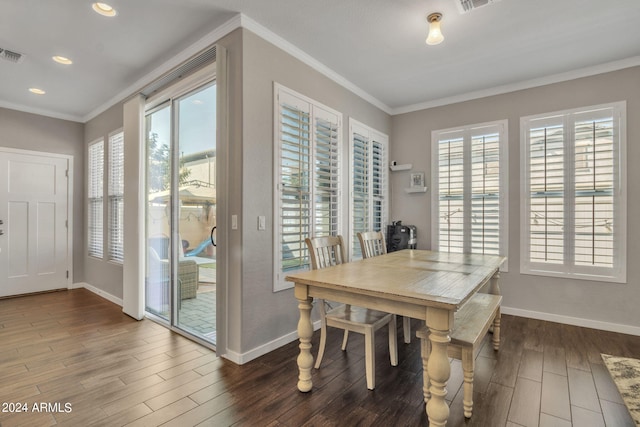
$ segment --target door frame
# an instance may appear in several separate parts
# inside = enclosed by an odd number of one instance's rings
[[[67,160],[67,231],[66,235],[67,241],[67,270],[69,273],[67,279],[67,289],[73,289],[73,201],[73,181],[74,159],[73,155],[69,155],[42,151],[29,150],[7,147],[0,146],[0,153],[13,154],[29,155],[48,158],[61,158]]]

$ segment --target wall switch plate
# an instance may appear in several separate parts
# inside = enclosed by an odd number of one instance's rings
[[[259,231],[263,231],[266,230],[266,220],[265,216],[258,216],[258,229]]]
[[[233,230],[237,230],[238,228],[238,215],[235,215],[235,214],[231,216],[231,229]]]

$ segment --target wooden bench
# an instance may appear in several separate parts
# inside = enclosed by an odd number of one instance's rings
[[[454,328],[450,335],[451,339],[448,349],[448,356],[462,361],[464,379],[463,396],[464,416],[470,418],[472,414],[473,402],[473,383],[475,359],[481,343],[490,328],[493,324],[493,347],[497,352],[500,342],[500,307],[502,296],[489,294],[477,293],[454,314]],[[416,334],[421,340],[422,354],[427,356],[423,360],[423,388],[425,404],[430,398],[430,381],[427,371],[427,363],[431,348],[428,328],[422,327]]]

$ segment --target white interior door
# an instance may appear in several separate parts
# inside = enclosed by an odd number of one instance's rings
[[[67,230],[68,212],[68,173],[69,161],[67,157],[15,150],[6,151],[0,150],[0,243],[0,297],[58,289],[68,287],[68,234]]]

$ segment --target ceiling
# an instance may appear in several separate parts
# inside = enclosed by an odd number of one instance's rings
[[[100,16],[91,9],[91,0],[3,0],[0,18],[0,47],[24,54],[23,60],[18,64],[0,59],[0,106],[83,122],[124,98],[179,62],[193,46],[203,43],[232,22],[239,22],[272,41],[287,40],[291,50],[320,65],[330,76],[391,114],[578,77],[640,64],[640,0],[502,0],[461,15],[454,0],[106,0],[119,12],[113,19]],[[443,14],[442,29],[445,39],[439,46],[427,46],[424,42],[428,28],[426,14],[437,11]],[[52,55],[62,55],[75,61],[69,67],[52,62]],[[27,90],[35,86],[46,91],[46,95],[34,95]]]

